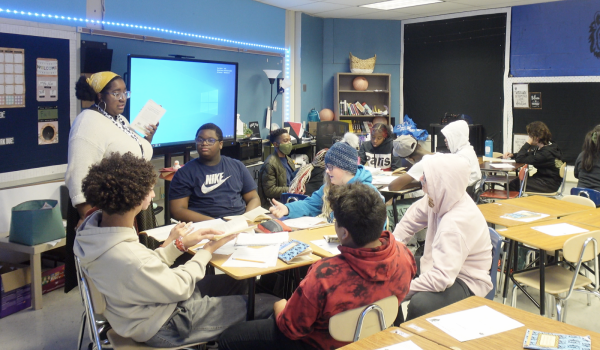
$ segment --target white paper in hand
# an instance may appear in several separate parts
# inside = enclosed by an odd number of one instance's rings
[[[160,120],[166,111],[163,107],[157,104],[157,103],[150,99],[144,106],[138,114],[133,120],[130,125],[134,130],[143,135],[147,135],[148,131],[146,127],[150,125],[156,125]]]

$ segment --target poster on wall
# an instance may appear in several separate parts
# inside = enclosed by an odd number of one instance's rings
[[[529,108],[529,101],[528,84],[513,84],[513,107],[516,108]]]
[[[24,66],[24,49],[12,48],[6,48],[0,47],[0,108],[14,108],[25,107],[25,81],[24,77],[25,73]]]
[[[513,146],[512,150],[513,154],[516,154],[523,146],[527,141],[529,137],[527,134],[520,134],[516,133],[514,134],[513,135]]]
[[[542,105],[541,92],[531,92],[529,93],[530,107],[532,109],[542,109]]]
[[[58,59],[37,58],[36,62],[37,88],[37,101],[42,102],[58,101],[57,91],[58,92]]]
[[[52,107],[38,107],[38,144],[41,145],[55,144],[59,142],[58,137],[58,109],[57,105]]]

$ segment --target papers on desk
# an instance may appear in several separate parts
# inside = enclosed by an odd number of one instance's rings
[[[325,240],[326,239],[323,239],[319,240],[311,241],[313,244],[327,251],[332,254],[337,255],[341,254],[338,248],[340,244],[336,242],[337,243],[330,243]]]
[[[481,158],[483,162],[498,162],[511,163],[515,163],[515,160],[511,159],[504,159],[500,158],[486,157],[485,156]]]
[[[523,324],[487,306],[483,306],[471,309],[435,317],[428,318],[427,321],[454,338],[461,342],[480,338],[504,332],[524,326]]]
[[[272,245],[260,248],[245,247],[236,247],[233,253],[223,265],[225,267],[240,267],[263,268],[272,267],[276,266],[278,255],[279,245]]]
[[[549,214],[538,213],[524,210],[520,211],[518,211],[514,213],[509,213],[502,216],[499,218],[503,218],[522,222],[531,222],[549,216]]]
[[[490,164],[490,167],[498,169],[514,169],[514,165],[502,162],[500,163],[496,163]]]
[[[559,236],[576,234],[581,233],[588,232],[588,230],[566,223],[559,224],[555,224],[542,226],[531,227],[535,230],[551,236]]]
[[[292,228],[299,229],[305,229],[310,228],[327,223],[326,219],[317,217],[310,217],[307,216],[293,219],[288,219],[281,222],[285,223],[288,226]]]
[[[140,232],[144,233],[160,242],[165,241],[168,237],[172,229],[177,224],[167,225]],[[213,220],[209,220],[200,222],[192,223],[188,232],[189,233],[197,230],[201,228],[209,228],[225,222],[220,219],[215,219]]]
[[[423,349],[411,341],[410,340],[404,342],[392,345],[377,349],[378,350],[421,350]]]
[[[372,183],[374,186],[377,185],[388,185],[398,177],[385,175],[380,175],[378,176],[373,176]]]
[[[233,220],[242,218],[248,221],[253,222],[261,221],[266,220],[270,220],[273,218],[270,216],[266,214],[269,214],[269,210],[265,209],[261,207],[258,207],[254,209],[241,215],[230,216],[224,217],[224,219],[229,220]]]
[[[373,167],[364,166],[364,170],[365,169],[372,173],[370,174],[373,176],[379,175],[384,173],[384,171],[382,169]]]
[[[235,244],[237,246],[259,246],[276,245],[278,246],[285,242],[289,241],[289,236],[287,232],[279,232],[275,233],[264,234],[260,233],[240,233],[237,238]]]

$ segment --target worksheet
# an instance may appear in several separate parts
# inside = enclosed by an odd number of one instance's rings
[[[549,214],[538,213],[524,210],[520,211],[518,211],[513,213],[509,213],[502,216],[499,218],[503,218],[522,222],[531,222],[549,216]]]
[[[314,227],[328,222],[323,218],[304,216],[306,217],[302,217],[293,219],[288,219],[281,222],[285,223],[288,226],[292,228],[301,229],[305,229]]]
[[[258,246],[277,245],[278,247],[283,243],[288,241],[289,237],[288,232],[278,232],[274,233],[240,233],[237,238],[235,242],[235,246]]]
[[[421,350],[423,349],[411,341],[410,340],[404,342],[392,345],[377,349],[378,350]]]
[[[339,244],[338,242],[334,243],[330,243],[325,240],[326,239],[323,239],[319,240],[315,240],[310,242],[321,248],[327,251],[332,254],[337,255],[341,254],[338,248]]]
[[[236,247],[233,253],[223,265],[223,267],[241,267],[264,268],[277,266],[276,265],[278,257],[279,245],[273,245],[260,248],[246,247],[248,246]]]
[[[589,232],[588,230],[566,223],[560,223],[562,224],[557,224],[541,226],[531,227],[535,230],[551,236],[556,236],[569,235],[587,232]]]

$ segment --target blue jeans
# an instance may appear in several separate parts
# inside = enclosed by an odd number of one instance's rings
[[[245,321],[247,309],[247,295],[247,285],[246,281],[237,281],[225,275],[208,275],[198,283],[191,297],[187,300],[178,303],[177,307],[170,318],[152,338],[145,343],[153,347],[175,347],[183,345],[217,340],[220,334],[230,326]],[[266,294],[257,294],[255,301],[255,319],[266,319],[273,313],[273,305],[279,298]]]

